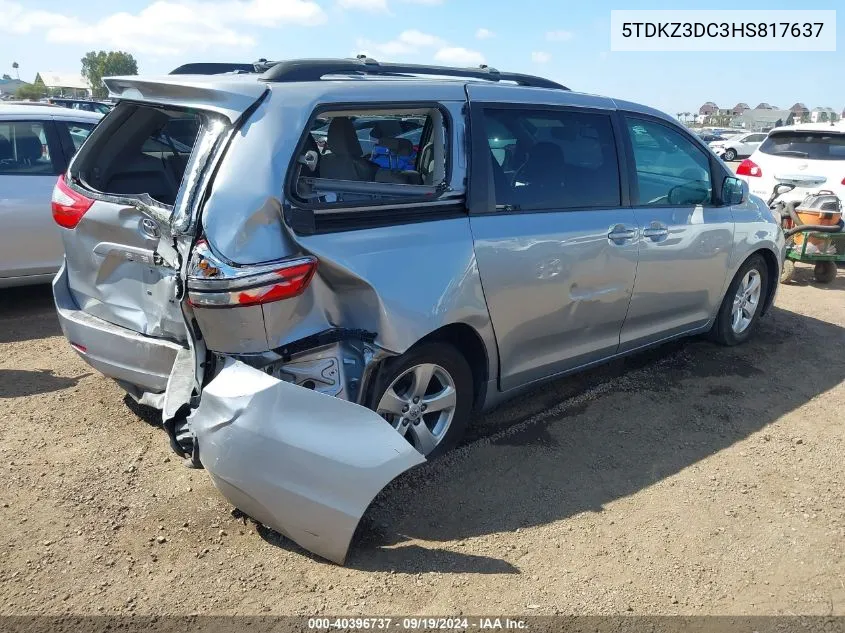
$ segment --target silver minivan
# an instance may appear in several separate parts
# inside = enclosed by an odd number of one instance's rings
[[[63,246],[59,231],[50,215],[49,200],[58,175],[64,172],[70,159],[100,119],[100,114],[73,111],[63,108],[27,102],[7,103],[0,102],[0,288],[49,282],[55,275],[63,260]]]
[[[330,560],[342,561],[358,520],[376,493],[400,472],[446,451],[459,441],[473,411],[485,409],[546,380],[682,336],[707,333],[720,344],[745,342],[774,299],[784,243],[777,220],[701,141],[666,114],[633,103],[574,92],[546,79],[483,68],[459,69],[379,63],[371,59],[287,61],[269,65],[263,73],[112,78],[105,81],[119,103],[95,130],[54,188],[53,211],[61,219],[67,259],[53,286],[62,329],[79,355],[142,403],[159,408],[174,449],[207,468],[220,491],[242,510]]]

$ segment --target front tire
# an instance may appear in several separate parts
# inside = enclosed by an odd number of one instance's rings
[[[721,305],[711,332],[711,338],[717,343],[728,346],[738,345],[748,340],[756,327],[767,296],[768,268],[761,255],[753,255],[740,268],[730,285]]]
[[[726,150],[723,157],[725,161],[730,162],[736,160],[737,156],[737,152],[733,149],[729,149],[727,150]]]
[[[388,361],[378,374],[368,405],[389,423],[429,460],[435,459],[455,446],[464,435],[472,410],[474,394],[472,372],[465,358],[453,347],[444,343],[426,343],[410,350],[406,354]]]
[[[835,262],[829,261],[816,262],[814,269],[814,278],[818,283],[827,284],[832,283],[835,279],[837,275],[837,267]]]

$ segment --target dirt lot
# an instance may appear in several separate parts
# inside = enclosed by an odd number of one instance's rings
[[[366,516],[345,568],[322,562],[268,530],[234,517],[203,471],[188,470],[170,453],[165,436],[144,412],[128,408],[119,387],[86,367],[61,337],[46,287],[0,293],[0,614],[42,613],[453,614],[526,613],[845,614],[845,413],[845,270],[829,288],[810,283],[810,269],[802,269],[797,283],[784,288],[753,343],[731,350],[697,340],[682,342],[548,386],[478,420],[464,446],[445,459],[405,475],[383,492]]]

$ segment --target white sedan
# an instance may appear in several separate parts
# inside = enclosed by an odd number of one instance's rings
[[[750,156],[760,145],[766,138],[766,133],[755,133],[757,132],[738,135],[723,141],[714,141],[709,144],[710,148],[718,155],[727,161],[733,161],[738,158]]]

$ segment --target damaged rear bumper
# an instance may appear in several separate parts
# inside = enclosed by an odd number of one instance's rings
[[[107,322],[84,311],[77,306],[69,289],[67,268],[64,263],[52,282],[53,292],[59,322],[63,333],[83,359],[95,369],[140,393],[144,391],[155,393],[164,392],[176,357],[182,346],[168,340],[153,338]]]
[[[376,413],[353,403],[278,380],[241,362],[229,360],[221,371],[204,389],[199,406],[187,420],[199,444],[200,459],[219,491],[241,511],[283,534],[304,548],[331,561],[342,564],[359,520],[376,494],[399,474],[426,460]]]

